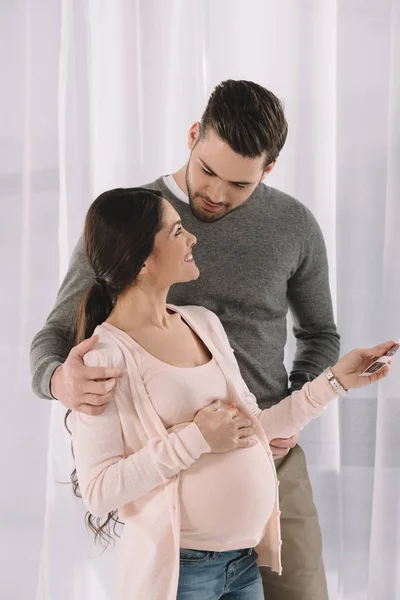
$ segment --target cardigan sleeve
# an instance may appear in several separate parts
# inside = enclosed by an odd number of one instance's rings
[[[181,471],[188,468],[203,454],[212,451],[195,423],[190,423],[179,431],[150,440],[138,451],[126,456],[123,433],[118,406],[118,395],[130,393],[131,386],[126,384],[127,372],[117,381],[114,397],[101,415],[91,416],[76,412],[72,413],[71,427],[73,448],[79,485],[84,504],[93,515],[102,516],[147,494],[157,487],[162,485]],[[114,348],[101,345],[85,355],[85,364],[92,366],[114,366],[123,367]]]
[[[233,350],[230,345],[228,338],[221,322],[215,314],[207,311],[210,315],[211,325],[219,340],[219,345],[223,352],[224,358],[227,364],[233,381],[240,397],[252,413],[260,422],[269,440],[277,438],[288,438],[297,433],[302,429],[312,420],[320,416],[331,401],[338,398],[324,374],[319,375],[316,379],[303,385],[300,391],[295,391],[275,405],[263,410],[259,408],[256,398],[250,391],[242,376]]]

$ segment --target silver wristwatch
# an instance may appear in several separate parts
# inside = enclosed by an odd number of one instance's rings
[[[326,369],[324,373],[333,389],[334,389],[337,395],[342,397],[347,395],[348,390],[343,387],[343,386],[333,373],[330,367]]]

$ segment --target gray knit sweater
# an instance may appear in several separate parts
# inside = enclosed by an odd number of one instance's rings
[[[334,323],[328,279],[328,270],[325,246],[321,231],[311,212],[297,200],[275,189],[260,184],[245,204],[222,219],[213,223],[202,223],[194,217],[188,205],[176,198],[161,178],[146,187],[160,190],[181,215],[184,226],[198,238],[194,253],[201,276],[197,281],[176,285],[171,288],[168,301],[177,305],[201,305],[215,312],[222,321],[234,350],[244,378],[262,408],[272,405],[287,395],[289,387],[297,389],[318,375],[328,366],[336,362],[339,351],[339,337]],[[65,360],[72,346],[71,332],[78,306],[84,292],[93,281],[94,275],[85,255],[82,237],[80,238],[71,258],[68,272],[59,291],[55,305],[44,326],[34,338],[31,349],[31,365],[34,392],[41,397],[51,399],[49,385],[51,376],[57,366]],[[293,315],[297,349],[290,377],[290,383],[283,363],[286,338],[286,317],[289,307]]]

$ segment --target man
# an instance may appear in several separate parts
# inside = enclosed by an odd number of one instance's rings
[[[339,339],[333,319],[325,245],[320,229],[310,211],[294,198],[261,183],[274,166],[287,135],[287,125],[281,103],[272,93],[252,82],[231,80],[222,83],[214,90],[200,123],[193,124],[189,132],[190,159],[177,173],[159,179],[147,187],[160,190],[181,215],[185,227],[199,238],[195,253],[201,275],[198,281],[173,287],[168,301],[179,305],[194,304],[203,306],[217,313],[225,327],[245,379],[262,409],[278,402],[292,390],[298,389],[336,361],[339,353]],[[111,397],[118,370],[85,368],[82,357],[94,345],[91,339],[71,349],[75,313],[82,297],[94,276],[86,258],[81,238],[74,251],[68,272],[59,292],[56,304],[44,327],[33,340],[31,352],[34,392],[43,398],[57,398],[68,408],[92,414],[100,413]],[[322,558],[321,536],[304,457],[295,437],[289,440],[272,440],[272,445],[281,486],[283,576],[279,577],[267,569],[262,569],[265,600],[324,600],[328,598]],[[283,363],[288,308],[292,310],[297,350],[289,381]]]

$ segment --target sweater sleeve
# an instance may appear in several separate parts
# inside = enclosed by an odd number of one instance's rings
[[[73,346],[73,336],[78,307],[85,292],[93,282],[94,274],[85,253],[83,237],[81,236],[72,254],[68,270],[57,296],[56,302],[43,327],[35,336],[31,344],[30,355],[32,382],[32,387],[35,394],[42,398],[53,399],[50,390],[50,382],[55,369],[64,362]]]
[[[303,222],[304,230],[302,247],[298,267],[288,282],[287,293],[290,309],[293,316],[293,332],[296,339],[296,351],[291,372],[289,377],[292,391],[300,389],[305,382],[311,381],[330,365],[334,364],[339,357],[340,339],[335,325],[329,284],[327,254],[322,232],[315,218],[309,210],[303,206]]]
[[[202,454],[212,451],[195,423],[190,423],[178,432],[149,440],[139,451],[126,455],[123,432],[118,407],[121,394],[127,395],[132,386],[127,385],[126,374],[118,380],[113,401],[109,402],[105,411],[101,415],[90,416],[76,412],[72,413],[71,429],[76,468],[80,489],[85,506],[94,516],[102,516],[140,498],[163,484],[183,470],[189,468]],[[110,366],[110,348],[100,350],[94,349],[85,355],[85,363],[90,366]],[[114,366],[122,367],[114,362]],[[133,406],[136,399],[132,398]]]
[[[256,398],[250,391],[241,374],[240,369],[222,324],[217,316],[211,313],[213,326],[218,332],[224,347],[224,357],[228,365],[234,383],[241,399],[260,422],[269,440],[277,438],[288,438],[297,433],[311,421],[321,415],[331,401],[338,397],[323,373],[312,381],[304,384],[302,388],[283,399],[278,404],[263,410],[259,408]]]

